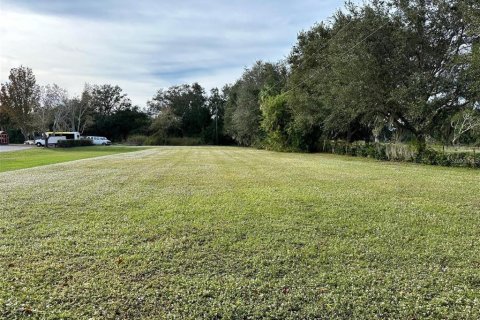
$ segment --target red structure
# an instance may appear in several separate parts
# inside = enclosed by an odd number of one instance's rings
[[[5,145],[9,144],[9,138],[8,133],[4,131],[0,131],[0,145]]]

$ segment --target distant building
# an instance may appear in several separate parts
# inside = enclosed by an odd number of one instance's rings
[[[9,138],[8,133],[4,131],[0,131],[0,145],[5,145],[9,144]]]

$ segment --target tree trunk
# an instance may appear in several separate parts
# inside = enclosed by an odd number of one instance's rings
[[[48,144],[49,136],[45,134],[44,135],[45,146],[43,147],[48,148],[49,148]]]
[[[28,135],[25,131],[24,128],[20,128],[21,133],[24,137],[25,140],[28,140]]]
[[[425,135],[421,134],[416,136],[416,147],[418,152],[421,153],[426,150],[426,139]]]
[[[452,146],[456,146],[458,138],[458,136],[457,138],[454,134],[454,137],[451,142]]]

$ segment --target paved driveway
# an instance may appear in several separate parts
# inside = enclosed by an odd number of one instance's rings
[[[28,149],[36,146],[22,145],[0,145],[0,152],[13,151],[18,151]]]

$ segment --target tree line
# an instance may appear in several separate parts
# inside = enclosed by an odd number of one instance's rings
[[[72,129],[87,134],[105,135],[117,141],[134,140],[148,144],[169,144],[174,138],[188,139],[207,144],[234,144],[284,150],[317,151],[322,141],[329,140],[380,142],[412,142],[421,149],[430,141],[445,144],[467,144],[480,143],[480,2],[473,0],[374,0],[362,5],[348,3],[329,20],[299,33],[296,43],[285,60],[273,63],[260,61],[246,69],[238,80],[219,89],[215,88],[208,92],[198,83],[178,85],[159,90],[147,103],[146,110],[134,106],[120,87],[109,85],[86,85],[81,96],[70,98],[65,90],[56,85],[37,86],[32,71],[26,67],[12,68],[8,83],[2,84],[0,95],[0,126],[5,129],[18,129],[25,138],[37,131]]]
[[[27,67],[21,66],[10,71],[9,81],[1,85],[0,98],[0,127],[10,133],[13,137],[12,141],[19,142],[39,135],[44,132],[51,131],[77,131],[87,135],[108,135],[119,141],[126,138],[129,134],[134,132],[145,133],[150,121],[149,116],[137,106],[133,106],[127,96],[119,86],[106,85],[92,85],[86,84],[80,96],[69,97],[68,92],[56,84],[41,86],[37,85],[33,71]]]

